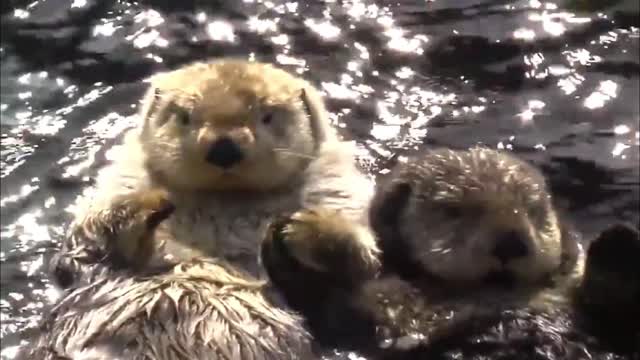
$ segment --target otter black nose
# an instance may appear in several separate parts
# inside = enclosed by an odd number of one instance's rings
[[[230,138],[222,138],[214,143],[207,154],[206,159],[209,163],[226,169],[241,161],[245,157],[242,151]]]
[[[521,234],[515,231],[511,231],[500,234],[497,238],[492,254],[504,263],[512,259],[526,256],[529,250],[525,240]]]

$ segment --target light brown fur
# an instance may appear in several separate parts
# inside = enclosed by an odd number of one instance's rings
[[[259,276],[257,248],[268,225],[276,216],[325,208],[327,213],[336,212],[346,220],[348,236],[372,268],[376,267],[377,248],[367,222],[368,204],[373,193],[373,184],[356,167],[352,145],[339,140],[329,120],[321,97],[315,88],[305,81],[271,65],[235,59],[223,59],[204,63],[197,63],[152,77],[150,87],[142,102],[140,127],[128,133],[123,144],[113,151],[114,162],[99,175],[96,192],[80,200],[74,227],[86,227],[88,220],[100,218],[100,213],[110,208],[114,198],[135,191],[162,187],[166,189],[169,200],[178,207],[173,217],[161,225],[156,234],[156,246],[151,263],[174,263],[195,257],[208,256],[223,258]],[[207,149],[221,137],[231,138],[244,154],[243,160],[225,169],[207,162]],[[261,122],[267,114],[271,116],[269,124]],[[91,238],[91,230],[84,232]]]
[[[227,60],[223,62],[195,64],[171,73],[157,75],[152,79],[151,88],[144,100],[148,116],[143,129],[141,138],[144,150],[147,155],[146,164],[157,175],[157,179],[170,187],[189,190],[233,190],[266,191],[288,184],[314,156],[315,147],[321,141],[336,138],[329,126],[321,98],[309,83],[269,64]],[[212,143],[223,136],[228,136],[241,146],[247,157],[241,164],[227,171],[213,167],[205,161],[206,152]],[[274,125],[282,128],[282,138],[277,138],[263,128],[260,119],[267,114],[272,114]],[[317,121],[321,128],[316,128],[308,121],[303,96],[312,102],[318,116],[323,117]],[[175,118],[176,109],[189,114],[191,125],[183,127]]]

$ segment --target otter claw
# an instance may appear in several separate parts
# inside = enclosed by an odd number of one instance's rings
[[[161,222],[165,220],[172,215],[175,210],[175,205],[169,202],[170,201],[165,201],[161,206],[161,207],[152,212],[146,219],[146,225],[149,230],[156,228]]]
[[[112,247],[114,259],[136,269],[144,266],[152,254],[154,247],[154,230],[176,210],[174,204],[168,200],[168,196],[165,191],[158,189],[146,190],[124,195],[114,206],[120,210],[110,212],[114,218],[110,219],[111,237],[108,242]]]
[[[263,250],[267,249],[266,256],[270,257],[267,261],[279,263],[284,262],[292,263],[308,271],[332,276],[338,279],[347,279],[354,281],[373,276],[378,264],[374,251],[362,236],[362,231],[337,212],[319,209],[296,212],[293,216],[277,218],[270,226],[266,245]]]

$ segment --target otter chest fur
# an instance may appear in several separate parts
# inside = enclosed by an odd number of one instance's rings
[[[259,240],[263,238],[269,224],[277,214],[290,213],[302,207],[303,203],[300,192],[300,186],[279,194],[238,194],[196,195],[186,196],[179,200],[179,205],[171,218],[159,226],[156,235],[158,249],[157,254],[170,261],[187,260],[192,257],[211,256],[223,258],[244,268],[255,275],[259,274],[257,267]]]

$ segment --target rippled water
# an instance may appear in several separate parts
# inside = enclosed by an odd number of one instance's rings
[[[640,67],[640,18],[637,0],[621,1],[572,0],[562,1],[438,0],[359,1],[355,0],[295,1],[226,0],[181,2],[175,1],[67,0],[1,1],[1,194],[0,303],[2,359],[11,358],[21,340],[16,333],[37,323],[41,309],[56,296],[43,267],[58,244],[69,216],[66,209],[91,181],[117,136],[134,121],[130,118],[146,85],[140,81],[155,71],[174,68],[188,62],[215,56],[236,55],[276,62],[316,83],[325,93],[333,118],[345,137],[356,139],[361,146],[361,160],[374,175],[384,170],[395,156],[434,146],[467,147],[477,143],[512,150],[542,167],[580,229],[588,236],[614,221],[640,221],[639,127]]]

